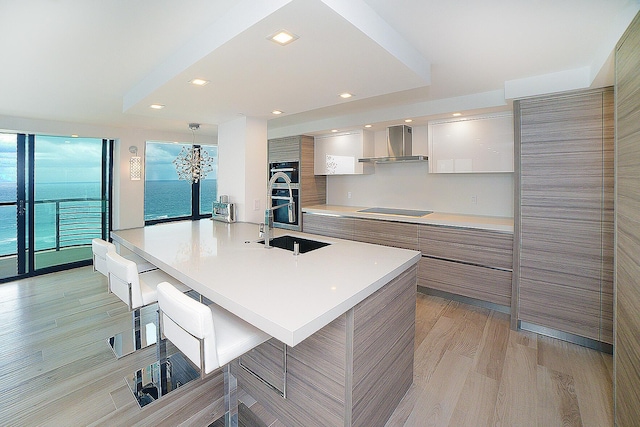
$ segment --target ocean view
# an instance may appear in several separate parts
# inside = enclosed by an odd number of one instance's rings
[[[71,183],[55,183],[37,184],[35,191],[36,208],[35,213],[35,250],[42,250],[56,248],[56,209],[61,213],[61,231],[64,226],[66,217],[68,225],[78,221],[89,226],[80,233],[69,232],[65,239],[59,243],[62,247],[90,243],[91,238],[100,236],[100,184],[96,182],[73,182]],[[145,220],[189,215],[191,206],[191,187],[186,181],[170,180],[146,181],[145,194]],[[17,253],[16,224],[16,206],[1,206],[0,211],[0,256]],[[206,179],[201,182],[201,213],[211,213],[213,201],[217,199],[217,183],[215,179]],[[0,202],[16,201],[16,190],[15,183],[0,182]],[[56,207],[56,200],[73,199],[74,201],[58,203]]]

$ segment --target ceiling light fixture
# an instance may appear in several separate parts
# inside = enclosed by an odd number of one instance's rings
[[[353,97],[354,95],[350,93],[346,92],[339,94],[340,97],[344,99],[347,99]]]
[[[410,119],[405,119],[405,121],[404,119],[405,123],[410,123],[414,120]]]
[[[457,117],[461,116],[462,114],[463,113],[455,112],[457,113],[453,113],[452,116]]]
[[[367,124],[363,127],[367,128],[371,128],[373,126],[371,124]]]
[[[332,128],[331,132],[335,133],[339,131],[337,129],[333,129]]]
[[[283,29],[278,31],[266,38],[278,44],[283,46],[288,44],[298,39],[299,38],[297,35],[293,34],[288,31]]]
[[[173,162],[176,168],[179,180],[185,180],[192,184],[204,180],[207,174],[213,170],[213,158],[203,149],[198,145],[195,144],[195,131],[199,129],[200,124],[196,123],[189,123],[189,128],[192,132],[193,136],[193,142],[190,148],[183,146],[179,154]]]
[[[191,80],[190,79],[189,83],[199,86],[203,86],[209,83],[209,81],[207,80],[202,79],[198,78],[195,78]]]
[[[283,111],[279,110],[274,110],[273,109],[272,114],[277,115],[283,114]]]
[[[158,104],[151,104],[150,107],[152,109],[159,110],[164,108],[165,106],[166,105]]]

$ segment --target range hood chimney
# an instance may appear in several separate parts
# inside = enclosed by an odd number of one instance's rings
[[[384,163],[393,162],[409,162],[426,161],[428,156],[420,155],[412,156],[412,128],[406,125],[396,125],[387,128],[387,143],[388,157],[383,157],[367,158],[359,159],[360,162]]]

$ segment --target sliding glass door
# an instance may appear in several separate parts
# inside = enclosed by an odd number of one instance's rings
[[[0,134],[2,172],[0,176],[0,280],[12,277],[42,273],[88,264],[91,260],[91,240],[96,237],[107,238],[110,224],[110,206],[111,156],[113,141],[91,138],[79,138],[16,134]]]

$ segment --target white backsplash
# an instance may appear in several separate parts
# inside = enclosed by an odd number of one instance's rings
[[[354,176],[327,176],[327,204],[351,206],[382,207],[429,210],[438,212],[506,217],[513,217],[514,207],[514,194],[513,173],[459,174],[428,174],[428,163],[401,163],[393,164],[375,165],[375,174]]]

